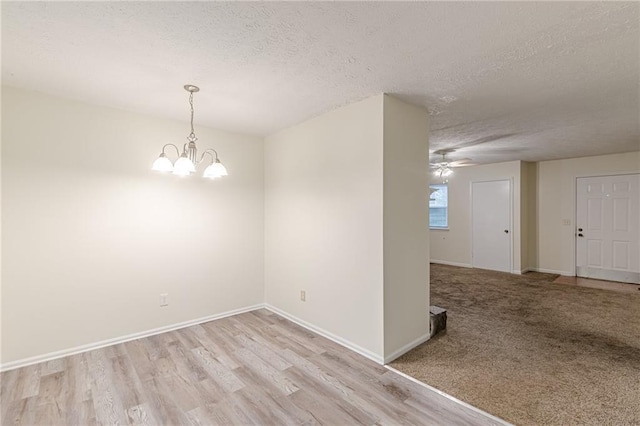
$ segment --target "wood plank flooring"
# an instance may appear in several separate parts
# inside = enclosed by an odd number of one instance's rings
[[[6,425],[88,425],[97,424],[178,425],[249,424],[272,425],[389,425],[393,424],[430,425],[487,425],[500,423],[409,380],[371,361],[266,310],[258,310],[174,331],[1,373],[1,424]]]

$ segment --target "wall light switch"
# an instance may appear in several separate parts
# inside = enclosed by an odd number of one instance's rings
[[[306,293],[303,289],[300,293],[300,300],[304,302],[305,300],[306,302]]]
[[[162,293],[159,295],[160,301],[160,305],[161,307],[168,306],[168,293]]]

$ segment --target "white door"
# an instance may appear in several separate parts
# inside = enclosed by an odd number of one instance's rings
[[[583,277],[619,281],[640,284],[640,213],[639,209],[640,187],[640,174],[582,178],[577,178],[576,235],[576,275]]]
[[[511,272],[511,183],[508,179],[499,181],[477,182],[472,182],[472,266],[478,268]]]

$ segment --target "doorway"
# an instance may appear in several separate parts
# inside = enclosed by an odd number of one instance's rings
[[[640,174],[635,174],[624,175],[577,178],[576,213],[576,275],[580,277],[640,284],[640,211],[639,207],[640,189]]]
[[[511,180],[498,180],[494,181],[472,182],[472,267],[507,272],[512,272],[511,257],[512,236],[511,231],[511,207],[512,203]]]

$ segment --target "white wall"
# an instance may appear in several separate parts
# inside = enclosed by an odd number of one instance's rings
[[[230,173],[227,178],[210,182],[199,177],[183,178],[154,174],[149,168],[165,142],[182,143],[188,132],[188,123],[159,119],[107,108],[98,107],[7,87],[2,91],[2,317],[3,363],[233,310],[263,302],[263,145],[261,139],[196,127],[200,148],[215,147]],[[163,292],[169,293],[169,307],[159,308],[159,296]]]
[[[538,216],[537,197],[537,163],[529,162],[522,162],[521,187],[521,225],[522,229],[521,238],[521,267],[523,271],[535,270],[537,265],[535,247],[536,249]]]
[[[407,104],[390,96],[384,96],[384,335],[385,359],[394,358],[396,353],[417,340],[427,340],[429,333],[429,254],[428,199],[425,195],[430,172],[426,166],[429,160],[428,141],[428,114],[424,109]]]
[[[333,111],[272,135],[266,139],[265,150],[265,282],[267,303],[295,317],[334,335],[373,358],[380,359],[383,352],[383,97],[380,95]],[[306,303],[300,300],[300,290],[306,291]]]
[[[520,224],[521,228],[520,239],[520,264],[523,271],[529,268],[529,242],[528,233],[529,229],[528,225],[529,215],[529,200],[528,196],[529,174],[527,165],[532,163],[520,162]]]
[[[2,205],[2,362],[4,366],[95,343],[260,304],[265,301],[379,361],[406,348],[428,334],[428,234],[425,230],[427,203],[423,196],[428,146],[427,112],[382,95],[334,111],[267,138],[265,151],[261,139],[197,127],[200,148],[217,148],[231,175],[217,181],[157,174],[149,170],[164,142],[184,142],[187,123],[164,120],[6,87],[2,94],[2,187],[4,199]],[[169,293],[169,307],[159,307],[159,293]],[[263,186],[263,164],[267,165],[267,186]],[[307,302],[300,302],[300,290],[307,291]]]
[[[535,237],[531,238],[530,245],[530,261],[531,265],[541,271],[551,272],[566,275],[575,275],[575,222],[576,178],[580,177],[634,173],[640,173],[640,152],[627,153],[539,162],[536,168],[537,183],[536,188],[537,217]]]
[[[333,111],[268,137],[265,148],[266,233],[265,256],[266,302],[299,321],[303,322],[378,361],[389,360],[422,339],[428,338],[429,330],[427,201],[424,196],[427,178],[428,146],[428,112],[385,95],[380,95]],[[306,291],[306,302],[300,300],[300,290]]]
[[[443,263],[469,267],[472,265],[471,252],[472,248],[471,233],[471,184],[475,181],[504,180],[512,180],[513,207],[512,216],[512,234],[513,238],[512,251],[512,270],[518,274],[521,270],[521,161],[512,161],[501,163],[456,168],[453,175],[448,177],[449,183],[448,194],[449,230],[430,230],[430,256],[432,262]],[[441,183],[442,180],[431,176],[431,183]]]
[[[0,367],[2,366],[3,340],[3,336],[2,329],[3,331],[2,320],[3,316],[2,309],[3,302],[2,301],[2,275],[3,277],[2,268],[2,202],[2,186],[3,188],[2,179],[2,146],[2,139],[0,136]],[[2,106],[2,102],[0,102],[0,116],[1,118]],[[2,127],[2,121],[0,118],[0,134]],[[0,86],[0,97],[2,89]]]

